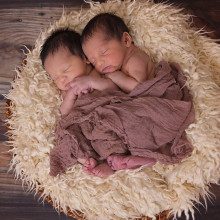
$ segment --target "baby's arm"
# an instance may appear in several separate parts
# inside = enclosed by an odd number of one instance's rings
[[[92,81],[92,87],[95,89],[99,91],[110,90],[118,90],[118,86],[110,79],[106,78],[103,78],[99,76],[93,76],[95,75],[91,76],[92,78],[91,83]]]
[[[106,74],[106,77],[110,79],[119,87],[125,92],[129,93],[131,91],[140,83],[137,80],[130,76],[125,74],[121,71],[114,71],[116,72]]]
[[[71,88],[67,91],[63,91],[61,92],[63,99],[63,101],[60,107],[60,111],[62,116],[63,117],[69,114],[71,111],[76,100],[76,95],[74,93],[73,89]]]
[[[129,61],[126,67],[126,68],[128,75],[121,71],[117,71],[112,73],[105,74],[109,78],[125,92],[131,92],[138,84],[143,82],[154,77],[154,66],[152,62],[149,57],[147,57],[133,56]]]
[[[114,90],[119,88],[113,83],[111,79],[101,78],[100,76],[96,75],[87,75],[89,76],[84,76],[78,77],[73,80],[71,84],[71,86],[75,94],[77,94],[86,93],[86,92],[94,89],[99,91],[110,90]]]

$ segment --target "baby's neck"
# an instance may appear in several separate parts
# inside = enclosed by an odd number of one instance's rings
[[[130,48],[129,46],[125,54],[124,60],[122,66],[122,67],[126,65],[128,61],[138,49],[134,44],[131,44]]]

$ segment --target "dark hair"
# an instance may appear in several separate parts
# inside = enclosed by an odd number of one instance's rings
[[[64,29],[59,29],[54,32],[47,38],[45,42],[41,48],[40,56],[42,63],[43,67],[44,66],[45,60],[49,54],[52,54],[57,51],[60,47],[64,47],[68,48],[70,52],[74,55],[78,56],[82,58],[84,57],[83,51],[82,50],[80,38],[81,38],[80,34],[72,30]]]
[[[121,39],[123,32],[128,32],[129,34],[129,30],[128,28],[125,24],[123,20],[119,17],[111,13],[100,13],[91,19],[87,24],[82,32],[81,41],[83,43],[93,35],[93,33],[99,29],[103,30],[106,34],[106,37],[112,39],[110,38],[115,38],[119,40],[121,40]]]

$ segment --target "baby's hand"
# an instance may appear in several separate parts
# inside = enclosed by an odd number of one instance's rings
[[[61,94],[63,99],[74,100],[76,99],[76,94],[75,94],[73,89],[71,88],[66,91],[61,91]]]
[[[92,91],[93,90],[92,86],[92,82],[90,76],[80,76],[82,77],[78,77],[73,80],[70,84],[70,85],[73,90],[75,95],[78,95],[85,94]]]

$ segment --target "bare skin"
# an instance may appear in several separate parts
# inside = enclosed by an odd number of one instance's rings
[[[151,158],[142,157],[129,155],[130,156],[124,155],[111,155],[107,158],[107,162],[104,162],[100,164],[93,158],[89,158],[88,160],[84,161],[78,161],[81,162],[84,166],[84,170],[87,174],[102,177],[106,177],[113,174],[116,170],[134,169],[139,167],[143,165],[152,166],[156,163],[156,160]]]
[[[98,164],[98,162],[93,158],[89,158],[84,164],[84,170],[87,174],[101,177],[105,177],[113,174],[114,172],[108,164],[107,162],[102,162],[104,163]]]
[[[89,158],[88,161],[87,159],[83,165],[84,165],[84,170],[87,174],[92,175],[93,175],[92,169],[93,170],[98,164],[98,162],[93,158]]]
[[[79,162],[83,162],[84,168],[84,170],[87,174],[101,177],[105,177],[113,174],[115,170],[135,169],[143,165],[152,166],[156,163],[156,160],[151,158],[142,157],[129,155],[130,156],[124,155],[111,155],[107,158],[107,162],[104,162],[100,164],[93,158],[89,158],[89,159],[85,161],[81,161]]]
[[[122,90],[127,93],[131,92],[138,84],[150,79],[154,78],[154,65],[150,58],[146,53],[135,46],[132,42],[132,38],[128,32],[123,32],[120,41],[116,38],[112,38],[107,40],[107,33],[101,29],[97,28],[89,39],[85,40],[82,44],[83,50],[89,61],[95,68],[100,74],[105,74],[106,78],[110,79]]]
[[[113,170],[119,170],[130,169],[134,169],[139,167],[143,165],[152,166],[156,163],[156,160],[151,158],[142,157],[129,155],[130,156],[114,155],[110,155],[107,159],[108,164],[111,168]]]
[[[63,117],[69,114],[73,108],[78,95],[79,96],[91,92],[94,90],[102,91],[107,90],[117,90],[118,88],[110,79],[104,78],[87,62],[86,57],[82,58],[71,53],[68,48],[64,47],[60,47],[55,53],[50,53],[45,60],[45,69],[60,90],[63,98],[63,101],[60,107],[60,111]]]
[[[105,177],[113,174],[114,173],[114,169],[113,171],[110,166],[109,166],[107,162],[104,162],[98,165],[94,168],[92,170],[93,175],[101,177]]]

